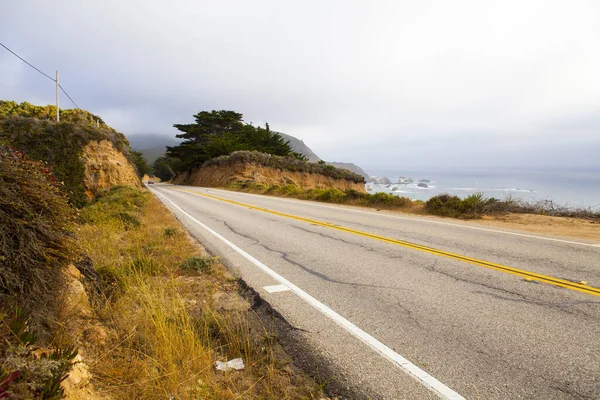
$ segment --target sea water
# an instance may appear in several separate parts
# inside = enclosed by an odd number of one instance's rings
[[[385,192],[407,197],[416,200],[426,200],[433,196],[443,193],[464,197],[476,193],[483,193],[485,197],[494,197],[499,199],[516,198],[531,202],[546,200],[551,200],[557,205],[575,208],[591,208],[595,210],[600,210],[600,169],[520,169],[499,168],[483,170],[461,170],[451,171],[447,170],[415,171],[411,170],[399,171],[370,171],[375,176],[386,176],[393,182],[391,185],[367,184],[367,189],[370,193]],[[413,182],[406,184],[396,183],[400,177],[412,178]],[[423,182],[429,187],[425,188],[418,186],[419,180],[427,180],[431,182]]]

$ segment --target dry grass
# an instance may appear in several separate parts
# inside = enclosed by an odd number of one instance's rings
[[[140,227],[126,229],[122,220],[112,219],[82,225],[79,234],[81,241],[99,274],[94,305],[101,320],[110,331],[107,345],[93,349],[91,368],[98,390],[115,398],[130,399],[144,398],[211,399],[261,398],[268,399],[297,398],[318,398],[322,395],[318,386],[296,371],[246,302],[237,295],[237,281],[217,262],[207,256],[199,246],[192,242],[178,222],[154,197],[144,191],[144,201],[138,212]],[[215,360],[225,360],[242,357],[247,367],[241,371],[221,372],[214,369]],[[189,268],[183,269],[179,265],[201,265],[200,269]],[[199,257],[193,263],[185,262],[193,257]]]

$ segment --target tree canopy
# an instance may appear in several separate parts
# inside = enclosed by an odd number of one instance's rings
[[[152,171],[150,167],[148,165],[146,160],[144,156],[141,152],[137,151],[133,151],[131,152],[133,161],[137,169],[138,175],[141,179],[144,175],[152,173]]]
[[[177,124],[173,126],[183,133],[177,135],[178,138],[184,139],[181,144],[167,148],[167,157],[179,160],[175,163],[177,171],[182,171],[200,165],[209,160],[223,155],[227,155],[239,150],[258,151],[281,156],[291,156],[301,159],[305,159],[303,155],[294,152],[288,142],[275,132],[271,131],[267,123],[264,128],[243,122],[243,115],[234,111],[222,110],[214,110],[212,111],[202,111],[195,115],[195,123],[189,124]]]
[[[176,176],[171,165],[172,164],[172,160],[165,156],[160,156],[154,163],[152,169],[154,176],[158,177],[163,181],[167,181],[172,179]]]

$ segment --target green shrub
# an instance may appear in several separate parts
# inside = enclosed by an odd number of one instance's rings
[[[167,238],[173,237],[174,236],[178,234],[178,230],[177,229],[172,227],[168,227],[163,230],[163,236]]]
[[[124,267],[124,274],[129,275],[156,276],[163,273],[165,269],[150,256],[148,255],[141,255],[135,259],[130,263]]]
[[[107,223],[113,222],[119,224],[125,229],[135,229],[141,226],[140,214],[143,206],[146,204],[148,197],[147,193],[135,188],[127,186],[114,186],[109,189],[99,192],[95,200],[89,205],[81,209],[79,218],[82,223],[94,224]]]
[[[250,180],[248,181],[231,181],[227,183],[226,187],[232,189],[239,189],[248,191],[261,192],[265,192],[270,188],[267,185]]]
[[[394,200],[397,197],[390,194],[382,192],[376,192],[378,193],[370,194],[367,198],[367,202],[371,204],[391,205]]]
[[[487,214],[494,214],[499,212],[503,212],[503,204],[494,198],[485,199],[482,193],[475,193],[463,199],[457,196],[452,196],[448,194],[443,194],[430,198],[425,204],[425,208],[426,212],[436,215],[459,218],[478,218],[482,215]]]
[[[286,185],[279,188],[279,194],[286,196],[291,196],[296,195],[302,192],[303,190],[299,187],[295,185],[291,184]]]
[[[317,195],[315,199],[321,201],[325,202],[338,203],[342,203],[346,200],[347,194],[337,189],[328,189]]]
[[[373,194],[364,194],[361,198],[361,204],[366,206],[388,208],[405,208],[413,205],[412,200],[406,197],[400,197],[390,194],[382,192],[378,192]]]
[[[348,199],[363,199],[370,195],[367,194],[353,189],[348,189],[344,191]]]
[[[20,308],[4,303],[0,313],[0,339],[2,343],[0,347],[0,398],[39,399],[61,399],[65,393],[60,383],[67,377],[77,353],[73,347],[57,348],[50,352],[37,355],[34,352],[37,339],[30,327],[29,315]]]
[[[201,256],[203,257],[192,257],[184,261],[179,267],[183,270],[199,272],[205,272],[210,271],[211,267],[219,262],[219,257]]]
[[[32,321],[36,326],[43,320],[53,318],[56,298],[62,289],[62,268],[75,256],[75,244],[72,237],[72,229],[75,218],[75,211],[70,205],[61,187],[45,164],[31,160],[23,153],[7,147],[0,147],[0,302],[10,298],[26,310],[33,312]]]

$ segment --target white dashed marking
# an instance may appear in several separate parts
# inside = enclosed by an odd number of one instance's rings
[[[290,288],[282,284],[278,285],[265,286],[264,289],[269,293],[275,293],[279,292],[288,291],[290,290]]]

